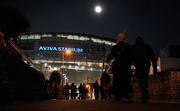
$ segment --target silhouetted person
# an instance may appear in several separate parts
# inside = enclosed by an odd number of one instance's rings
[[[83,91],[82,96],[84,101],[87,97],[88,93],[88,88],[87,88],[85,83],[83,83]]]
[[[97,80],[96,80],[94,84],[93,85],[94,92],[95,98],[95,100],[98,100],[99,99],[100,87],[100,86]]]
[[[83,98],[83,85],[81,83],[78,88],[79,92],[79,99],[82,100]]]
[[[100,92],[101,96],[101,99],[107,99],[109,94],[108,95],[110,88],[109,90],[110,86],[110,83],[111,79],[109,74],[108,74],[106,70],[105,69],[105,73],[104,71],[103,74],[102,74],[100,79],[101,85],[100,86],[100,90],[101,94]]]
[[[77,88],[75,84],[73,82],[70,87],[71,91],[71,99],[76,99],[77,93]]]
[[[132,93],[132,89],[130,81],[131,77],[131,69],[132,55],[131,48],[129,44],[125,42],[125,32],[124,34],[123,32],[118,35],[118,43],[112,47],[110,55],[107,57],[106,62],[108,62],[114,59],[113,63],[112,64],[113,83],[113,92],[116,97],[116,100],[122,99],[124,103],[125,102],[130,102],[131,97],[130,94]]]
[[[58,71],[53,71],[51,75],[49,80],[51,87],[51,94],[53,95],[50,95],[54,98],[58,98],[58,85],[60,85],[61,80],[60,73],[56,72]]]
[[[148,102],[149,96],[148,89],[148,85],[149,73],[151,62],[153,66],[154,74],[158,73],[157,72],[157,61],[156,56],[152,49],[149,45],[145,44],[143,38],[139,36],[136,38],[136,42],[134,46],[133,44],[133,48],[134,62],[136,68],[135,73],[135,74],[138,79],[138,82],[141,90],[142,96],[142,102]]]
[[[64,91],[63,89],[64,93],[64,96],[67,101],[69,98],[69,90],[70,88],[68,82],[64,87]]]

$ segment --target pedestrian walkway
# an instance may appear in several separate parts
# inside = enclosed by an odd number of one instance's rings
[[[180,109],[180,103],[170,103],[158,101],[151,101],[148,103],[142,103],[137,101],[133,101],[135,102],[131,104],[125,104],[119,101],[118,102],[108,101],[104,101],[86,100],[81,101],[79,100],[57,100],[53,99],[55,100],[42,101],[38,102],[26,102],[16,103],[9,105],[4,106],[0,106],[0,111],[171,111],[179,111]]]
[[[156,99],[151,99],[150,98],[149,103],[162,103],[166,104],[164,103],[169,104],[180,104],[180,99],[171,99],[167,100],[169,99],[164,100]],[[140,104],[141,100],[142,99],[134,99],[134,102],[139,102]]]

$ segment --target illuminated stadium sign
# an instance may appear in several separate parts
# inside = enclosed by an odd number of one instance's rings
[[[81,48],[72,48],[62,47],[48,46],[40,46],[39,49],[39,51],[63,51],[70,50],[74,52],[79,53],[83,52],[83,49]]]

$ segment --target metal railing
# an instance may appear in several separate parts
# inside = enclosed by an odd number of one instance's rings
[[[37,70],[37,68],[33,63],[21,50],[12,40],[8,40],[7,42],[14,48],[12,49],[15,49],[22,57],[25,61],[27,61],[28,64],[31,64],[29,65]]]

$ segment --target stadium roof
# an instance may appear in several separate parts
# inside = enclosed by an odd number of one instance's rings
[[[35,32],[31,33],[26,33],[21,35],[25,35],[28,34],[26,35],[33,34],[59,34],[72,35],[85,36],[89,37],[92,38],[90,37],[97,38],[103,40],[112,41],[110,42],[114,42],[117,40],[110,38],[101,36],[90,34],[81,33],[67,32]]]

